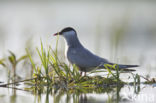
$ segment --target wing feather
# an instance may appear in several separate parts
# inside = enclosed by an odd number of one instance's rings
[[[75,64],[80,67],[87,68],[96,67],[101,65],[102,64],[107,63],[109,62],[105,59],[95,55],[95,54],[92,53],[88,50],[83,47],[79,48],[68,48],[67,57],[69,61],[73,64]]]

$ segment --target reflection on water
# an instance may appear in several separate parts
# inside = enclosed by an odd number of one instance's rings
[[[151,86],[146,85],[142,85],[130,86],[126,85],[128,86],[121,87],[119,86],[104,88],[103,89],[94,91],[90,90],[86,91],[74,90],[64,91],[66,90],[58,89],[58,90],[53,88],[45,87],[41,89],[34,88],[34,90],[33,92],[20,89],[6,88],[0,88],[1,93],[0,94],[0,100],[4,103],[21,103],[21,99],[22,101],[22,103],[45,103],[120,103],[118,102],[123,103],[143,103],[141,102],[148,103],[154,103],[155,101],[155,94],[150,92],[149,94],[147,91],[153,90],[153,92],[156,92],[156,89],[151,87]]]

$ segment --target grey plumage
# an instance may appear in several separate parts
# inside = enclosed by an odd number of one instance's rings
[[[65,39],[67,43],[67,48],[66,55],[69,62],[78,66],[80,70],[80,71],[87,72],[91,71],[92,70],[97,67],[102,68],[104,68],[104,64],[108,64],[112,65],[116,63],[112,63],[107,60],[96,55],[92,53],[84,47],[83,46],[80,42],[77,36],[77,34],[76,32],[73,28],[69,27],[68,27],[64,29],[60,32],[55,34],[56,35],[62,35]],[[117,64],[119,65],[119,69],[130,68],[134,67],[138,67],[138,65],[127,65]],[[133,72],[133,69],[129,69],[131,71],[132,70]],[[125,69],[125,70],[129,70],[127,69]]]
[[[105,63],[110,63],[105,59],[101,58],[95,55],[86,49],[82,46],[80,47],[74,48],[70,47],[68,48],[67,55],[68,60],[73,64],[75,64],[79,67],[81,71],[83,71],[87,72],[93,70],[91,69],[98,67],[96,66],[101,66]]]

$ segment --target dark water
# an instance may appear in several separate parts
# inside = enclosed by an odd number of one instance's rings
[[[156,77],[156,46],[155,48],[156,40],[156,18],[155,20],[156,12],[156,4],[154,1],[148,2],[122,2],[124,1],[116,2],[81,2],[8,2],[4,2],[0,1],[0,58],[5,58],[9,55],[8,50],[10,50],[16,53],[18,57],[25,54],[25,48],[30,47],[35,53],[35,48],[40,45],[40,38],[42,38],[43,42],[52,45],[53,49],[57,39],[53,37],[52,34],[67,26],[72,26],[77,30],[78,36],[83,45],[96,54],[103,57],[108,59],[113,62],[127,64],[139,64],[140,66],[135,73],[145,76]],[[56,94],[51,91],[54,91],[45,87],[45,92],[41,94],[36,94],[32,92],[23,90],[27,87],[25,84],[22,84],[16,87],[19,89],[5,88],[0,87],[0,102],[5,103],[51,103],[79,103],[101,103],[106,102],[110,103],[114,102],[127,103],[156,103],[156,85],[154,84],[148,85],[142,84],[138,87],[127,85],[121,88],[112,88],[108,91],[104,91],[99,93],[92,91],[85,93],[70,93],[63,91],[58,91]],[[25,79],[30,78],[31,70],[25,68],[30,68],[30,65],[28,65],[23,67],[23,62],[17,66],[17,74],[21,79]],[[6,83],[9,79],[7,70],[0,65],[0,81]],[[64,41],[60,36],[59,41],[59,54],[61,59],[64,60]],[[126,74],[122,74],[121,79],[125,81],[134,81],[127,78],[130,77]],[[7,68],[10,70],[12,68]],[[145,79],[140,79],[143,81]]]

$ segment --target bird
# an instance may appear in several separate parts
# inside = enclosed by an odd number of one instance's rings
[[[112,65],[117,64],[119,68],[119,70],[136,71],[133,69],[125,69],[128,68],[132,68],[140,66],[138,65],[128,65],[113,63],[104,58],[101,57],[96,55],[84,47],[79,40],[78,35],[77,37],[77,33],[75,29],[71,27],[67,27],[61,30],[61,31],[54,34],[54,36],[55,36],[59,35],[64,37],[66,44],[67,47],[65,51],[65,56],[66,54],[67,60],[72,64],[74,64],[79,68],[81,76],[84,71],[86,77],[86,72],[89,72],[93,70],[98,67],[99,68],[104,68],[106,69],[104,65],[105,64],[107,64]]]

